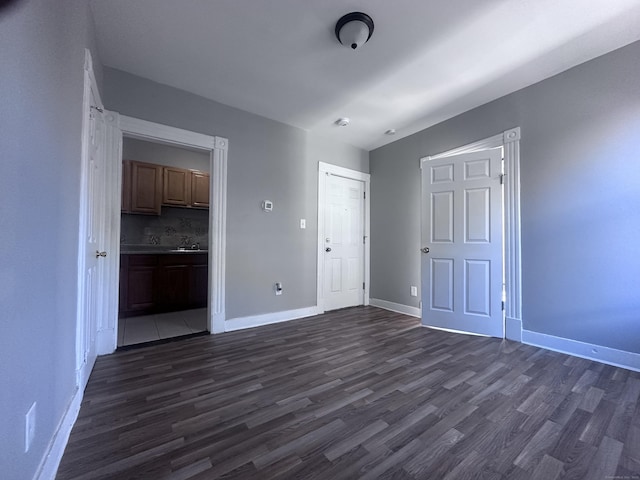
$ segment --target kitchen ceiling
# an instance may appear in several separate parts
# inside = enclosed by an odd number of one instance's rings
[[[640,1],[634,0],[220,0],[93,0],[91,4],[96,24],[98,50],[103,64],[306,130],[368,150],[374,149],[615,49],[640,39]],[[356,51],[341,45],[333,35],[336,21],[350,11],[363,11],[373,18],[376,28],[369,42]],[[338,127],[334,122],[341,117],[351,118],[349,127]],[[398,131],[394,136],[384,135],[389,128]]]

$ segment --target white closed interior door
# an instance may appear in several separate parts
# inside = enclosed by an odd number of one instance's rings
[[[329,310],[364,304],[364,182],[328,174],[325,184],[324,235],[323,243],[319,246],[322,250],[324,255],[323,290],[324,309]]]
[[[446,157],[435,160],[425,160],[422,164],[422,249],[421,257],[422,295],[422,320],[424,325],[498,337],[503,337],[502,288],[503,283],[502,254],[502,194],[500,178],[501,170],[501,149],[495,149]]]

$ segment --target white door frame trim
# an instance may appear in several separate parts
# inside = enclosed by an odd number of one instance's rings
[[[194,148],[208,151],[210,155],[210,195],[211,203],[209,211],[209,286],[208,309],[208,328],[211,333],[221,333],[225,331],[225,283],[227,175],[228,139],[194,132],[118,114],[114,112],[107,112],[106,121],[118,127],[113,129],[114,134],[107,138],[107,149],[110,154],[107,160],[109,168],[113,168],[114,173],[110,178],[107,188],[114,196],[108,207],[108,214],[112,222],[112,238],[117,240],[113,246],[110,267],[110,287],[117,291],[119,282],[120,232],[120,220],[122,177],[122,146],[123,136],[175,146]],[[117,305],[118,299],[116,294],[110,309],[107,325],[104,326],[102,338],[98,343],[100,347],[98,354],[112,353],[117,347]]]
[[[520,180],[520,146],[521,132],[520,127],[515,127],[494,136],[434,155],[420,158],[420,167],[430,160],[487,149],[502,147],[504,156],[504,170],[505,246],[505,277],[506,299],[505,303],[506,325],[505,334],[507,339],[522,341],[521,250]]]
[[[369,305],[370,299],[370,181],[370,174],[346,168],[323,162],[319,162],[318,172],[318,210],[317,229],[318,233],[317,254],[317,305],[319,313],[323,313],[325,309],[322,293],[324,282],[323,272],[324,266],[324,226],[323,222],[325,210],[325,205],[326,197],[324,188],[327,175],[333,175],[363,182],[365,195],[364,204],[364,234],[365,238],[364,249],[364,280],[365,284],[364,295],[364,305]]]

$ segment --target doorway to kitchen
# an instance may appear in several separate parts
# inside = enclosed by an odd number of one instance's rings
[[[210,186],[209,225],[207,296],[207,330],[212,333],[225,332],[225,302],[227,167],[229,142],[227,138],[199,133],[123,115],[104,109],[106,132],[104,140],[104,152],[106,160],[105,178],[106,206],[104,229],[105,243],[104,292],[98,307],[101,312],[96,334],[97,355],[113,353],[118,345],[118,313],[119,307],[121,210],[123,183],[123,151],[123,138],[130,138],[192,150],[205,152],[209,157]],[[139,173],[144,175],[145,171],[141,168]]]
[[[120,243],[120,268],[117,347],[124,347],[161,341],[208,332],[209,326],[207,310],[209,269],[208,264],[209,229],[210,155],[206,151],[123,136],[122,145],[122,189]]]

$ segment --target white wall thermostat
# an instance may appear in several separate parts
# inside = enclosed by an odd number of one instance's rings
[[[264,200],[262,203],[262,209],[266,212],[271,212],[273,209],[273,202],[269,200]]]

